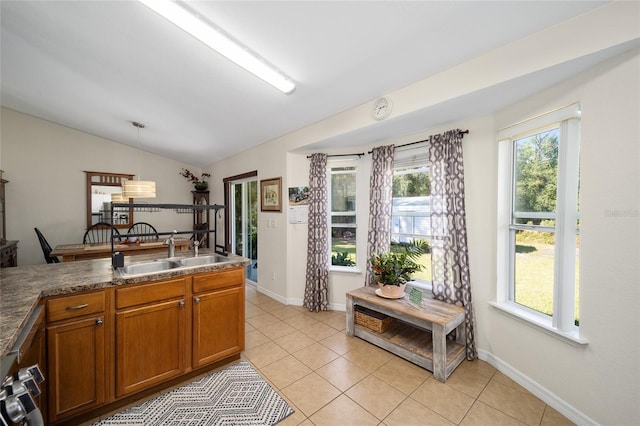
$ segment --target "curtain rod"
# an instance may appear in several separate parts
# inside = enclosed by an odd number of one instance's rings
[[[344,154],[341,154],[327,155],[327,157],[337,157],[354,156],[358,156],[358,158],[365,155],[364,151],[363,153]],[[309,155],[305,158],[311,158],[311,155]]]
[[[412,145],[427,142],[429,142],[429,138],[424,140],[419,141],[403,144],[395,146],[395,148],[398,148]],[[463,131],[461,129],[459,132],[460,135],[469,134],[469,130],[468,129]],[[368,151],[368,154],[370,154],[374,151]]]

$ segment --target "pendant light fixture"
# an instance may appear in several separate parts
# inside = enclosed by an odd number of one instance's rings
[[[111,196],[111,202],[115,203],[119,203],[128,202],[129,200],[123,196],[121,192],[117,193],[112,193]]]
[[[122,187],[123,188],[122,195],[123,199],[136,198],[156,198],[156,185],[155,181],[128,180],[123,182]],[[135,121],[131,124],[138,129],[138,142],[140,129],[146,128],[144,124]]]

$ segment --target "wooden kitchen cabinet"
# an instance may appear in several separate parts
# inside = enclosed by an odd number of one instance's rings
[[[85,412],[100,406],[105,402],[106,386],[105,361],[106,344],[105,331],[105,292],[90,293],[47,300],[47,322],[46,333],[48,366],[46,381],[48,392],[48,415],[50,424]]]
[[[48,424],[67,423],[89,418],[100,408],[101,412],[135,398],[135,394],[160,389],[164,383],[178,381],[182,377],[238,357],[244,348],[244,268],[236,267],[218,271],[194,274],[150,282],[121,285],[102,290],[46,299],[47,375],[45,383],[48,390]]]
[[[182,375],[185,371],[185,362],[186,310],[185,301],[188,278],[180,278],[123,288],[116,290],[116,311],[115,315],[116,331],[116,399],[142,390],[169,379]]]
[[[200,367],[241,352],[244,348],[244,269],[232,269],[195,276],[193,280],[193,355],[192,364],[194,368]]]

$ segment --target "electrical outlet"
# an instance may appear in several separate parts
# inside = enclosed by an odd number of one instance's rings
[[[272,272],[272,278],[270,279],[275,280],[276,274],[275,276],[275,272]]]

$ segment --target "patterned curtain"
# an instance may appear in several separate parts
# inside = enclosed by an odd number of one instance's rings
[[[327,160],[327,154],[316,153],[311,156],[309,182],[308,239],[305,296],[303,306],[312,311],[316,312],[328,309],[328,254],[329,244],[328,240],[326,172]]]
[[[429,152],[429,165],[431,184],[431,238],[433,294],[436,299],[465,307],[466,355],[468,360],[474,360],[477,356],[474,334],[474,315],[472,303],[466,225],[463,158],[462,151],[462,133],[458,130],[454,130],[430,137]]]
[[[368,230],[367,254],[365,286],[372,284],[373,274],[371,268],[370,259],[373,254],[390,250],[391,230],[392,196],[393,174],[393,158],[395,149],[394,145],[373,148],[372,153],[372,165],[370,179],[370,206]]]

